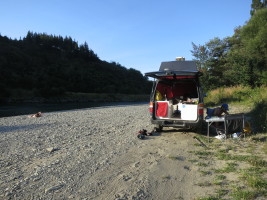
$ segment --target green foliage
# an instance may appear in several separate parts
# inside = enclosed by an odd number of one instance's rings
[[[31,91],[34,96],[49,97],[61,96],[68,92],[96,93],[125,94],[149,94],[152,83],[138,71],[134,69],[127,69],[119,64],[114,62],[110,63],[100,60],[96,54],[91,50],[86,42],[80,45],[70,37],[64,37],[28,32],[27,36],[20,40],[13,40],[0,35],[0,85],[3,89],[0,94],[0,98],[13,98],[20,97],[11,91],[20,89],[27,91]]]
[[[250,14],[253,15],[255,14],[253,13],[255,13],[260,9],[265,8],[263,7],[267,7],[267,2],[266,0],[260,1],[262,0],[252,0],[251,9]]]
[[[200,71],[204,73],[200,80],[203,86],[206,90],[214,89],[220,85],[228,85],[228,82],[224,79],[223,74],[225,66],[224,67],[225,61],[225,57],[227,49],[227,40],[222,40],[218,38],[214,38],[208,42],[204,45],[200,45],[198,46],[193,43],[193,50],[191,51],[194,57],[195,57]]]
[[[200,70],[204,73],[200,80],[206,91],[220,87],[226,87],[240,85],[255,87],[258,86],[267,85],[267,28],[267,14],[266,1],[262,2],[258,0],[254,0],[252,4],[253,15],[249,21],[242,27],[236,28],[233,36],[222,39],[216,38],[212,39],[203,45],[197,45],[192,43],[193,47],[192,54],[197,62]]]
[[[247,24],[238,30],[234,36],[237,40],[232,40],[232,46],[227,57],[227,63],[233,68],[232,70],[237,77],[236,81],[240,83],[240,84],[253,86],[266,85],[267,83],[266,75],[267,65],[267,28],[266,30],[267,22],[267,8],[258,10],[248,22]]]

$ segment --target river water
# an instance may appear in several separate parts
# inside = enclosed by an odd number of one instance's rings
[[[70,110],[86,108],[95,107],[110,106],[131,105],[140,104],[144,104],[148,102],[112,102],[108,103],[90,102],[81,102],[77,103],[16,103],[0,104],[0,117],[4,117],[22,115],[34,114],[38,112],[43,112],[41,113],[57,111]]]

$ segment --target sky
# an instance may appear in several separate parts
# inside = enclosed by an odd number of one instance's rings
[[[80,44],[87,42],[90,49],[94,51],[100,59],[109,62],[116,62],[127,68],[133,68],[143,73],[158,70],[161,62],[166,61],[174,61],[176,57],[185,57],[187,61],[193,59],[191,52],[192,48],[192,42],[198,45],[203,45],[213,38],[218,37],[222,39],[229,36],[232,36],[236,27],[245,25],[250,17],[251,0],[140,0],[37,0],[0,0],[0,35],[15,39],[19,39],[25,37],[28,31],[59,36],[69,36]]]

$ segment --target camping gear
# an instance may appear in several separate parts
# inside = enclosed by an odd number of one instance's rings
[[[217,128],[216,132],[217,132],[218,137],[215,138],[221,139],[226,138],[227,135],[229,135],[240,132],[243,132],[244,126],[245,128],[244,117],[244,113],[241,113],[237,114],[231,114],[221,117],[213,116],[215,117],[208,118],[205,120],[207,123],[207,135],[209,139],[210,131],[210,126],[215,122],[223,122],[224,124],[223,128],[221,129]]]
[[[224,110],[228,111],[229,109],[228,104],[222,104],[222,106],[220,107],[224,108]]]

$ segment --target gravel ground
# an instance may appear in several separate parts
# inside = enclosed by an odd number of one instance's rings
[[[99,191],[92,189],[97,185],[93,181],[87,183],[87,190],[94,194],[89,194],[84,191],[80,191],[84,183],[82,180],[84,176],[92,175],[98,171],[103,171],[109,168],[114,158],[124,154],[132,148],[142,144],[137,140],[136,133],[141,129],[153,130],[149,118],[148,105],[135,105],[133,106],[124,106],[93,108],[87,109],[45,113],[40,118],[30,118],[27,116],[19,116],[0,118],[0,198],[9,199],[42,199],[57,198],[61,199],[70,198],[77,198],[76,193],[81,193],[80,197],[94,198]]]
[[[151,136],[146,136],[145,140],[137,139],[137,132],[142,129],[152,131],[153,127],[150,122],[148,104],[144,105],[120,106],[106,107],[45,113],[40,118],[30,118],[26,115],[0,118],[0,199],[39,199],[43,200],[52,199],[115,200],[136,200],[151,199],[155,200],[170,199],[191,200],[200,197],[213,195],[218,188],[212,184],[204,188],[203,183],[212,182],[215,175],[211,173],[204,177],[200,172],[205,170],[201,164],[212,167],[217,165],[212,157],[207,160],[202,160],[191,154],[199,150],[198,142],[194,139],[197,134],[185,130],[167,129],[160,133],[155,133]],[[242,109],[231,109],[231,114]],[[197,160],[197,164],[193,164],[192,160]]]

